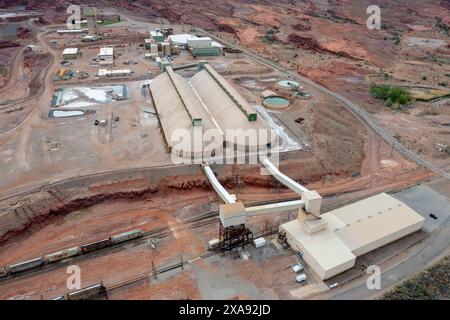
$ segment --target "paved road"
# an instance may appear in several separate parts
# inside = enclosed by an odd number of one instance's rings
[[[447,179],[450,179],[450,173],[438,167],[421,157],[398,142],[387,130],[382,127],[372,118],[368,112],[346,98],[336,93],[331,91],[307,78],[300,76],[295,72],[286,70],[285,68],[269,60],[259,56],[252,52],[235,44],[225,41],[211,33],[197,27],[198,31],[230,47],[241,50],[249,57],[258,62],[282,72],[288,75],[297,81],[305,83],[316,89],[337,101],[341,103],[367,125],[371,128],[389,144],[394,146],[397,151],[408,158],[414,161],[418,164],[426,168]]]

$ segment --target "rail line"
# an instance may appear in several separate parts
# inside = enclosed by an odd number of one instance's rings
[[[157,275],[173,270],[184,267],[184,266],[199,260],[208,258],[215,255],[225,251],[226,250],[220,249],[205,252],[198,257],[185,261],[180,261],[179,263],[167,266],[160,269],[156,269],[155,272],[150,273],[139,276],[105,287],[107,291],[112,291],[119,288],[144,280],[149,279],[152,277],[157,277]],[[267,237],[272,235],[278,232],[280,224],[271,227],[267,230],[264,230],[255,234],[255,238],[263,237]],[[234,248],[238,247],[240,245],[235,245]]]
[[[158,228],[144,232],[138,237],[125,241],[100,247],[92,251],[84,253],[80,252],[72,256],[66,257],[53,261],[37,265],[25,270],[13,274],[5,275],[0,278],[0,282],[10,281],[25,277],[31,276],[41,272],[53,270],[68,263],[73,263],[74,259],[81,261],[113,253],[123,249],[125,246],[134,245],[134,246],[149,242],[149,240],[166,238],[174,234],[174,233],[187,231],[214,224],[218,222],[218,211],[212,211],[196,217],[169,226]],[[96,242],[91,240],[86,243],[79,245],[78,248],[90,244],[95,243]],[[66,249],[57,252],[65,251],[71,249]],[[39,258],[28,260],[33,261]],[[40,258],[41,259],[48,255],[45,255]],[[21,262],[15,264],[21,264]]]
[[[95,251],[75,255],[68,258],[63,258],[57,261],[40,265],[18,273],[9,275],[0,279],[0,283],[7,281],[13,281],[20,278],[31,276],[42,272],[55,270],[65,264],[72,263],[74,259],[82,261],[113,253],[119,250],[123,250],[125,246],[135,246],[147,243],[154,239],[165,239],[179,232],[188,231],[215,224],[219,222],[218,217],[219,211],[210,211],[194,217],[181,221],[169,226],[166,226],[142,232],[141,236],[120,243],[112,244],[93,250]],[[378,190],[373,190],[356,197],[331,204],[322,206],[324,213],[353,202],[364,199],[368,196],[378,193]],[[247,203],[249,206],[253,206],[271,204],[281,201],[281,199],[257,201]],[[298,200],[298,196],[293,197],[283,197],[282,201],[289,201]],[[395,192],[398,188],[392,188],[387,192]],[[89,239],[88,242],[94,243],[97,239]],[[82,243],[79,247],[83,246]]]
[[[24,276],[29,277],[45,272],[55,270],[67,264],[72,263],[74,258],[82,261],[113,253],[119,250],[124,250],[124,247],[131,245],[135,246],[150,242],[149,240],[156,239],[166,238],[177,232],[192,230],[202,227],[218,223],[218,211],[209,211],[198,216],[190,218],[172,225],[154,229],[145,232],[138,238],[107,247],[102,248],[93,252],[79,255],[69,259],[64,259],[53,265],[46,265],[21,273],[1,279],[0,283],[4,281],[13,281]],[[186,265],[202,259],[205,259],[224,251],[220,249],[213,251],[208,251],[195,258],[164,267],[159,269],[153,268],[154,271],[104,287],[106,292],[115,290],[130,284],[154,277],[158,275],[178,268],[182,268]],[[323,206],[324,213],[357,200],[363,199],[372,194],[378,193],[378,190],[371,190],[359,196],[327,205]],[[279,226],[274,226],[254,233],[254,237],[266,237],[274,234],[278,232]],[[248,205],[262,205],[281,201],[275,200],[252,202]],[[395,192],[398,188],[391,188],[389,192]],[[290,197],[282,200],[290,199],[294,200],[299,197]],[[55,299],[60,299],[60,296]]]

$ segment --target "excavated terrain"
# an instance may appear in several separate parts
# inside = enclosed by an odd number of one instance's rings
[[[53,251],[139,227],[146,231],[168,226],[174,233],[161,241],[163,249],[149,250],[148,244],[81,262],[91,271],[88,279],[93,283],[103,276],[109,284],[149,272],[154,259],[159,266],[177,261],[180,253],[195,257],[204,253],[207,241],[217,237],[217,224],[179,233],[171,229],[174,224],[209,211],[216,212],[219,201],[199,165],[179,166],[166,165],[167,158],[158,129],[137,125],[143,101],[137,100],[120,102],[112,109],[121,121],[104,136],[93,129],[93,116],[86,117],[89,121],[44,122],[51,95],[61,84],[52,83],[50,75],[59,67],[60,50],[72,40],[64,37],[56,46],[49,45],[53,36],[46,27],[65,22],[68,0],[41,1],[28,0],[26,10],[41,11],[42,15],[32,28],[24,24],[18,31],[18,39],[0,43],[0,64],[11,67],[0,69],[0,100],[7,102],[0,106],[0,156],[4,163],[1,173],[5,178],[0,190],[0,266],[32,258]],[[157,24],[170,23],[192,25],[255,52],[348,98],[368,111],[403,144],[444,169],[450,165],[449,153],[436,151],[435,143],[450,144],[450,113],[448,96],[426,101],[414,101],[403,110],[394,110],[370,95],[371,83],[424,89],[449,89],[450,42],[444,26],[450,24],[450,4],[446,0],[379,1],[382,11],[382,30],[368,30],[366,26],[368,0],[322,1],[281,0],[277,1],[135,0],[118,1],[111,10],[109,0],[92,1],[78,0],[77,4],[92,5],[105,10],[103,18],[118,12],[136,25],[142,20]],[[432,173],[402,156],[340,104],[311,87],[304,85],[313,98],[308,101],[294,99],[289,108],[275,114],[286,129],[304,139],[303,150],[283,153],[279,170],[325,197],[325,202],[346,201],[381,192],[403,189],[433,177]],[[241,280],[256,287],[249,291],[245,285],[227,298],[293,298],[286,285],[289,277],[286,266],[293,263],[293,256],[284,254],[257,264],[252,260],[242,266],[239,259],[208,263],[201,261],[190,270],[158,282],[147,281],[141,286],[122,288],[112,292],[110,298],[152,298],[197,299],[216,296],[204,286],[227,268],[219,265],[227,263],[236,288]],[[220,183],[247,204],[279,199],[290,199],[297,196],[281,186],[273,177],[260,175],[260,166],[238,165],[226,166],[214,165]],[[249,59],[240,59],[225,64],[221,57],[211,62],[250,103],[259,102],[262,89],[278,90],[275,82],[263,82],[264,78],[280,78],[280,73]],[[38,298],[43,287],[54,285],[45,298],[62,294],[65,274],[49,273],[22,279],[14,287],[0,283],[0,298]],[[144,34],[140,31],[111,27],[110,45],[125,42],[123,54],[142,41]],[[160,71],[140,60],[135,78],[128,88],[137,94],[141,88],[137,80],[147,79],[147,70]],[[88,43],[79,43],[85,56],[78,61],[83,69],[98,50]],[[275,226],[290,217],[283,215],[263,219],[257,223]],[[90,78],[69,80],[70,85],[90,85],[98,81]],[[257,269],[270,271],[276,276],[258,279],[255,275]],[[17,0],[1,1],[0,7],[9,8],[23,3]],[[95,117],[112,117],[113,113],[101,110]],[[119,266],[128,272],[118,272],[104,266]],[[29,43],[39,43],[36,50],[26,49]],[[143,263],[135,263],[128,269],[127,261],[134,259]],[[255,83],[262,88],[251,87]]]

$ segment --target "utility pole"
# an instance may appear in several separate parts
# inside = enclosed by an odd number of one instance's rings
[[[154,279],[157,279],[157,273],[154,263],[153,259],[152,262],[152,267]]]
[[[235,175],[235,191],[236,201],[238,201],[239,191],[240,193],[240,180],[238,175]]]

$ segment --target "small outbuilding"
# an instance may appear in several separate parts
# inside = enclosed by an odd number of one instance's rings
[[[79,49],[77,48],[65,48],[63,52],[63,57],[65,60],[72,59],[77,59],[79,56],[81,54]]]
[[[160,43],[164,41],[164,36],[161,32],[154,30],[155,31],[150,31],[150,35],[151,39],[153,39],[158,43]]]

